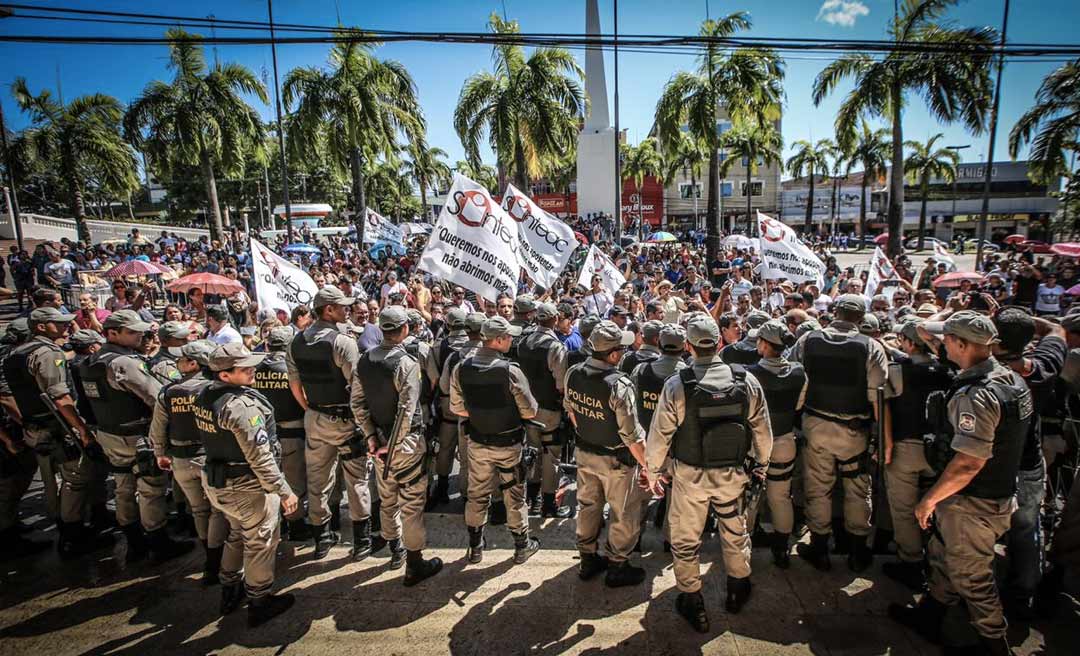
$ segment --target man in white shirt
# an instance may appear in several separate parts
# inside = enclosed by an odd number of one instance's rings
[[[232,342],[242,342],[242,338],[238,331],[230,325],[228,310],[218,305],[213,305],[206,308],[206,317],[209,330],[206,339],[218,345],[226,344]]]
[[[381,286],[380,295],[381,305],[385,307],[391,294],[398,293],[405,295],[408,291],[407,287],[399,281],[396,271],[390,271],[387,276],[387,282]]]
[[[1037,289],[1035,308],[1036,313],[1040,316],[1055,316],[1061,313],[1060,301],[1065,292],[1064,288],[1057,284],[1057,278],[1056,273],[1047,273],[1044,277],[1042,282]]]
[[[446,312],[453,308],[460,308],[467,313],[472,313],[476,311],[471,303],[466,298],[465,290],[459,286],[455,286],[452,291],[450,304],[446,306]]]
[[[61,257],[60,252],[54,250],[50,252],[50,262],[45,265],[46,278],[56,287],[74,285],[74,278],[77,267],[72,261]]]
[[[608,312],[614,303],[613,297],[602,285],[602,277],[599,275],[593,275],[591,279],[591,288],[586,294],[583,299],[583,304],[586,314],[594,314],[601,317],[606,317]]]
[[[731,281],[732,283],[731,292],[733,300],[737,300],[740,296],[749,294],[754,285],[745,275],[750,269],[749,265],[744,265],[733,270]]]

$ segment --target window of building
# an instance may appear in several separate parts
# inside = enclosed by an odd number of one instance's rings
[[[721,193],[722,197],[733,197],[733,183],[729,181],[721,181]]]
[[[751,192],[752,196],[759,197],[764,195],[764,182],[760,180],[751,180]],[[740,181],[740,196],[746,197],[746,181]]]
[[[701,198],[701,187],[700,183],[679,183],[679,194],[681,199],[686,199]]]
[[[764,162],[763,158],[760,156],[756,158],[756,166],[763,166]],[[748,164],[748,157],[741,157],[741,165],[745,168]]]

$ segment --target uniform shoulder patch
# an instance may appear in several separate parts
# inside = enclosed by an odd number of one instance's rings
[[[264,421],[261,415],[256,415],[249,418],[248,421],[251,427],[255,428],[263,424]]]
[[[963,432],[973,432],[976,426],[976,416],[972,413],[966,412],[962,412],[959,417],[958,422],[958,429]]]
[[[268,434],[265,429],[260,429],[256,434],[254,438],[254,442],[256,446],[263,446],[269,442],[269,438]]]
[[[59,358],[54,360],[54,365],[57,367],[62,367],[66,362],[66,358]]]

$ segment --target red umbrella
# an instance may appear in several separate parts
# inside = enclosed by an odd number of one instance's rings
[[[143,275],[160,275],[164,273],[170,273],[172,270],[163,265],[143,260],[133,259],[118,264],[102,274],[104,277],[113,278],[117,278],[130,275],[134,276]]]
[[[580,232],[574,232],[575,236],[580,243],[584,245],[588,245],[589,243],[588,238]]]
[[[1006,244],[1017,244],[1027,240],[1027,236],[1016,234],[1006,236],[1003,241]]]
[[[234,293],[244,291],[243,286],[237,281],[213,273],[196,273],[178,279],[168,284],[166,288],[170,291],[184,293],[196,288],[200,289],[205,293],[221,295],[230,295]]]
[[[889,237],[889,233],[883,233],[874,238],[874,243],[878,245],[884,245],[888,241]]]
[[[1061,256],[1075,258],[1080,257],[1080,243],[1059,243],[1051,246],[1050,249],[1052,253]]]
[[[1077,296],[1080,296],[1080,284],[1077,284],[1066,290],[1066,294]]]
[[[950,288],[959,287],[962,281],[967,280],[975,284],[982,282],[984,278],[982,274],[971,272],[961,272],[960,271],[945,274],[933,280],[932,285],[936,287]]]

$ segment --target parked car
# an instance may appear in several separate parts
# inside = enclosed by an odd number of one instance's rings
[[[946,249],[950,248],[949,244],[941,240],[931,237],[924,237],[924,250],[931,250],[935,247],[935,243],[940,244]],[[905,243],[905,248],[912,250],[916,249],[918,242],[918,237],[909,239]]]
[[[1021,251],[1029,251],[1036,254],[1049,254],[1052,252],[1049,244],[1045,242],[1036,240],[1026,240],[1019,245]]]
[[[976,252],[978,245],[978,240],[973,238],[965,239],[964,246],[966,252]],[[987,240],[983,240],[983,248],[984,252],[1000,252],[1001,247]]]

